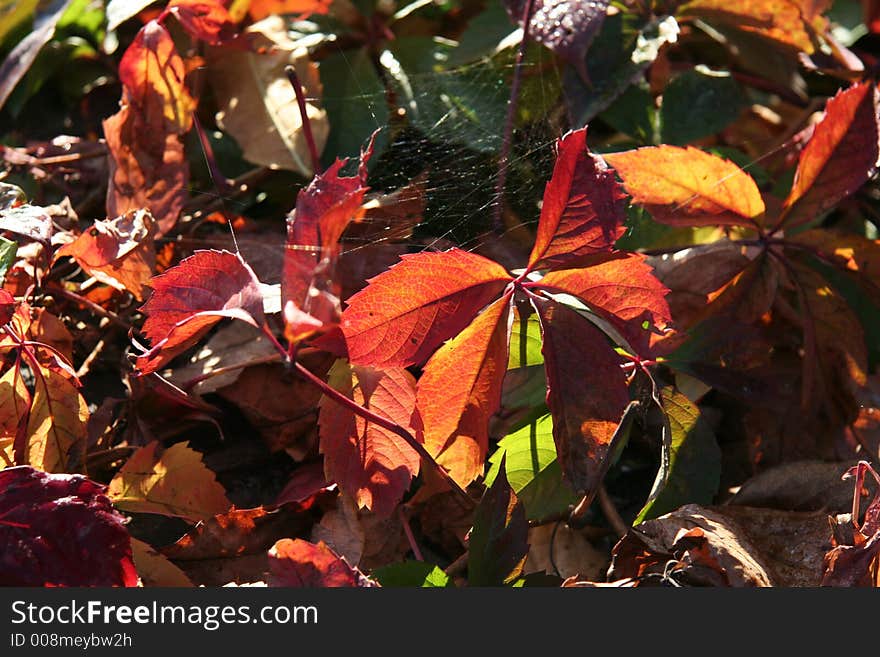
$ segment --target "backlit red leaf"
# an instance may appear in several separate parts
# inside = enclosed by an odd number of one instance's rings
[[[213,45],[217,45],[230,40],[236,36],[236,26],[221,0],[173,0],[167,5],[167,10],[174,15],[191,36]]]
[[[854,192],[876,173],[880,156],[880,93],[874,83],[866,82],[857,84],[839,93],[828,102],[824,118],[815,128],[812,136],[800,156],[793,186],[785,204],[782,223],[787,229],[809,222]]]
[[[424,432],[425,447],[463,488],[482,474],[488,450],[488,420],[499,409],[503,379],[508,365],[508,348],[511,318],[509,297],[505,296],[492,304],[458,335],[444,344],[429,360],[419,381],[416,405]]]
[[[8,292],[6,290],[0,289],[0,325],[4,325],[10,321],[15,313],[15,298]]]
[[[319,427],[320,449],[324,456],[324,466],[327,479],[336,482],[342,491],[352,498],[359,508],[370,508],[376,516],[385,517],[391,514],[418,473],[420,465],[420,457],[404,440],[394,433],[367,421],[325,396],[320,402]],[[345,361],[339,360],[328,375],[330,385],[369,410],[404,427],[408,427],[415,407],[415,379],[403,368],[379,370],[367,367],[350,367]]]
[[[73,242],[64,246],[56,252],[55,257],[72,256],[86,272],[100,281],[120,290],[129,290],[138,300],[142,300],[146,293],[145,285],[152,275],[155,264],[155,248],[153,242],[153,218],[147,211],[130,211],[114,220],[97,221]]]
[[[536,238],[529,260],[529,268],[574,266],[586,256],[611,251],[615,242],[625,231],[624,195],[611,170],[601,158],[590,153],[586,146],[586,128],[567,133],[558,143],[558,153],[552,178],[545,189]]]
[[[645,206],[655,220],[662,223],[685,226],[722,225],[737,225],[752,226],[765,211],[765,206],[755,181],[734,163],[692,147],[681,148],[676,146],[662,145],[606,155],[605,159],[616,169],[633,201]]]
[[[155,371],[194,343],[217,322],[224,318],[239,319],[259,328],[264,322],[263,299],[259,282],[253,271],[238,255],[225,251],[202,250],[183,260],[179,265],[152,279],[150,283],[154,293],[141,309],[147,316],[142,332],[150,339],[153,348],[138,359],[138,368],[143,374]]]
[[[579,297],[598,315],[612,325],[640,356],[648,353],[651,332],[663,329],[672,318],[665,297],[668,291],[655,276],[642,255],[632,254],[626,257],[614,259],[586,268],[549,272],[543,279],[532,285],[556,292],[563,292]]]
[[[279,587],[314,588],[357,587],[372,587],[377,585],[363,575],[360,571],[348,564],[344,558],[339,556],[322,541],[316,545],[300,539],[281,539],[269,551],[269,560],[270,570],[268,582],[270,586]]]
[[[379,367],[406,366],[424,362],[441,343],[459,333],[479,311],[496,297],[512,279],[502,266],[484,257],[457,249],[440,253],[424,253],[402,256],[401,262],[371,280],[369,286],[352,297],[343,315],[341,324],[352,363]]]
[[[314,14],[327,14],[334,0],[251,0],[248,11],[253,20],[257,21],[270,15],[279,14],[290,14],[305,17]]]
[[[133,562],[129,535],[125,527],[125,518],[114,510],[108,498],[104,494],[105,487],[79,475],[50,475],[25,466],[0,470],[0,543],[5,547],[0,553],[0,586],[137,586],[137,576]]]
[[[593,492],[600,482],[605,457],[622,414],[629,401],[625,378],[620,366],[621,360],[610,347],[604,334],[574,311],[559,303],[543,300],[533,300],[542,327],[544,356],[548,387],[547,403],[553,417],[553,435],[564,477],[576,492]]]

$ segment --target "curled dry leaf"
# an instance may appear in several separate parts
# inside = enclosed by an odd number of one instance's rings
[[[242,147],[244,157],[254,164],[295,171],[305,176],[313,175],[308,146],[303,132],[302,119],[294,91],[285,74],[285,67],[293,66],[304,88],[304,94],[307,99],[306,110],[318,150],[322,149],[330,129],[326,112],[317,104],[323,92],[317,68],[308,58],[308,52],[289,38],[282,18],[275,14],[248,27],[242,34],[249,44],[248,50],[233,48],[211,48],[208,53],[209,71],[220,109],[216,117],[219,126],[230,133]]]
[[[0,541],[4,546],[0,559],[0,583],[4,586],[137,586],[137,579],[129,535],[124,525],[125,518],[114,510],[105,493],[105,487],[80,475],[52,475],[23,466],[0,470]]]
[[[147,292],[146,285],[155,268],[154,221],[147,210],[131,210],[113,220],[97,221],[74,241],[60,248],[54,257],[72,256],[86,272],[100,281],[117,289],[130,291],[138,300],[143,300]]]
[[[188,443],[178,443],[159,453],[159,442],[155,441],[133,453],[109,484],[108,494],[116,506],[125,511],[155,513],[197,520],[206,520],[229,509],[231,505],[222,486],[216,481],[214,473],[205,466],[199,453],[189,448]]]

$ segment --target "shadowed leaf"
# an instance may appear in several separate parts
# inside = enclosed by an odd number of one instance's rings
[[[313,588],[363,587],[372,587],[377,585],[335,553],[321,541],[317,545],[300,539],[281,539],[269,550],[269,585],[277,587]]]

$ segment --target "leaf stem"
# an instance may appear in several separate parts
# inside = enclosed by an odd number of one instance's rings
[[[299,362],[294,362],[293,365],[301,376],[322,391],[325,395],[362,418],[387,430],[402,438],[412,449],[418,453],[425,463],[429,464],[453,491],[457,495],[470,506],[474,506],[474,501],[411,433],[396,423],[381,416],[362,406],[331,386]]]
[[[313,172],[316,176],[322,174],[322,169],[317,147],[314,138],[309,117],[307,113],[306,103],[301,84],[294,67],[289,65],[285,69],[285,73],[294,90],[296,97],[301,117],[301,121],[305,138],[310,154]]]
[[[507,177],[512,138],[513,126],[518,105],[524,60],[529,38],[529,26],[534,6],[534,0],[527,0],[524,5],[522,17],[523,33],[515,64],[501,148],[495,192],[495,202],[492,209],[492,226],[494,231],[499,234],[503,231],[502,213],[503,207],[503,196]]]

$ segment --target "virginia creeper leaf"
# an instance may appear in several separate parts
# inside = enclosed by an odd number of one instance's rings
[[[319,428],[320,450],[324,455],[324,466],[327,479],[336,482],[342,491],[351,497],[359,508],[370,508],[376,516],[387,517],[393,512],[419,471],[420,457],[401,437],[358,416],[329,398],[323,397],[319,405]],[[360,366],[351,367],[340,359],[329,372],[329,384],[362,406],[404,427],[408,427],[415,407],[415,379],[404,368],[392,368],[381,370]]]
[[[875,84],[865,81],[840,92],[827,103],[825,114],[800,156],[793,186],[785,203],[783,225],[789,229],[809,222],[854,192],[876,173],[880,156],[880,95]]]
[[[500,265],[484,257],[458,249],[442,252],[401,255],[401,262],[369,281],[369,286],[349,299],[341,324],[352,363],[379,367],[406,366],[424,362],[441,343],[460,332],[482,308],[499,294],[513,278]]]
[[[91,228],[84,232],[73,242],[65,245],[56,252],[55,257],[72,256],[88,274],[117,289],[130,291],[138,300],[143,300],[146,293],[146,284],[152,275],[155,264],[155,248],[153,242],[153,219],[148,211],[130,211],[112,220],[96,221]]]
[[[104,493],[105,487],[80,475],[46,474],[25,465],[0,471],[0,544],[5,545],[0,555],[0,586],[137,586],[137,576],[132,559],[132,551],[124,517],[114,510]]]
[[[504,375],[507,370],[511,315],[509,297],[505,296],[493,303],[466,328],[454,338],[445,343],[429,360],[418,383],[416,406],[424,432],[425,447],[463,488],[482,473],[488,449],[488,420],[499,408]]]
[[[634,203],[643,204],[657,222],[681,226],[730,225],[753,226],[766,209],[755,181],[734,163],[692,147],[683,148],[664,145],[605,155],[605,159],[616,169]]]
[[[493,485],[486,490],[474,514],[474,522],[469,541],[468,558],[468,581],[471,586],[497,586],[511,584],[522,572],[528,551],[528,524],[523,506],[509,485],[502,457],[502,465]]]
[[[587,2],[580,0],[535,0],[529,24],[529,36],[550,49],[571,64],[579,69],[584,79],[588,79],[584,63],[584,58],[606,15],[609,0],[591,0]],[[505,7],[512,20],[522,25],[523,10],[527,0],[504,0]]]
[[[604,460],[622,414],[629,401],[625,378],[620,366],[620,359],[609,346],[604,335],[574,311],[557,302],[534,299],[533,304],[538,312],[543,332],[543,350],[548,383],[547,400],[553,419],[554,440],[565,480],[578,493],[592,493],[600,483]]]
[[[311,588],[360,587],[373,587],[378,585],[363,575],[358,569],[349,565],[344,558],[339,556],[322,541],[316,544],[299,539],[281,539],[269,550],[269,586],[282,587]]]
[[[25,459],[23,463],[48,472],[65,472],[81,466],[85,452],[86,434],[86,423],[89,417],[87,404],[78,391],[75,384],[55,368],[45,366],[37,360],[28,358],[28,364],[34,376],[34,392],[26,432]]]
[[[154,441],[132,454],[110,483],[107,494],[118,508],[133,512],[154,513],[196,520],[207,520],[218,514],[226,512],[231,505],[222,486],[217,482],[213,473],[204,465],[200,454],[189,447],[187,443],[178,443],[159,453],[159,441]]]
[[[162,274],[151,279],[152,294],[141,310],[148,316],[143,326],[143,332],[151,341],[153,348],[138,359],[137,368],[144,374],[155,371],[197,341],[215,324],[223,318],[236,318],[258,327],[264,324],[263,301],[260,284],[253,271],[238,255],[226,251],[200,250]]]
[[[8,292],[6,290],[0,289],[0,325],[4,325],[10,321],[11,321],[15,313],[15,298]]]
[[[134,562],[137,573],[145,587],[192,587],[193,584],[182,570],[148,544],[132,537],[131,542]]]
[[[498,444],[498,449],[490,458],[491,466],[486,478],[486,485],[491,486],[500,471],[501,461],[506,461],[506,473],[511,487],[523,504],[528,520],[539,520],[564,511],[577,501],[575,495],[562,479],[562,472],[557,457],[553,434],[553,424],[551,415],[544,415],[501,439]]]
[[[545,289],[572,294],[583,300],[594,312],[614,326],[640,356],[649,354],[649,340],[651,332],[664,328],[672,319],[665,296],[668,291],[656,278],[643,256],[631,253],[628,257],[614,259],[582,269],[575,269],[550,272],[535,285]]]
[[[420,561],[407,561],[384,566],[373,571],[372,576],[384,587],[406,587],[437,588],[452,587],[453,585],[447,574],[436,565]]]
[[[4,279],[7,271],[15,264],[18,248],[18,243],[0,236],[0,285],[2,285]]]
[[[662,515],[688,503],[709,504],[717,491],[721,474],[721,453],[711,428],[702,416],[698,407],[682,394],[669,386],[660,391],[663,410],[668,419],[670,433],[669,468],[667,479],[662,480],[659,472],[647,501],[633,524]]]
[[[327,14],[334,0],[251,0],[248,9],[249,14],[254,21],[260,20],[270,15],[281,14],[292,14],[304,18],[313,14]]]
[[[557,144],[557,157],[552,178],[545,189],[536,238],[529,260],[529,268],[573,266],[583,257],[612,250],[614,243],[625,231],[624,195],[612,172],[598,156],[592,155],[586,148],[586,129],[580,129],[566,134]]]
[[[880,300],[880,242],[866,238],[854,233],[828,229],[804,231],[787,239],[791,242],[806,246],[814,250],[819,258],[833,263],[850,273],[856,281],[870,293],[874,299]]]
[[[167,7],[167,11],[174,14],[186,31],[193,37],[214,45],[229,41],[236,36],[236,28],[235,24],[221,0],[172,0]]]
[[[26,425],[29,411],[32,402],[30,393],[22,375],[21,359],[17,359],[15,363],[0,377],[0,442],[4,446],[0,449],[6,456],[3,461],[10,465],[16,460],[14,455],[16,442],[20,447],[19,451],[23,451]]]

